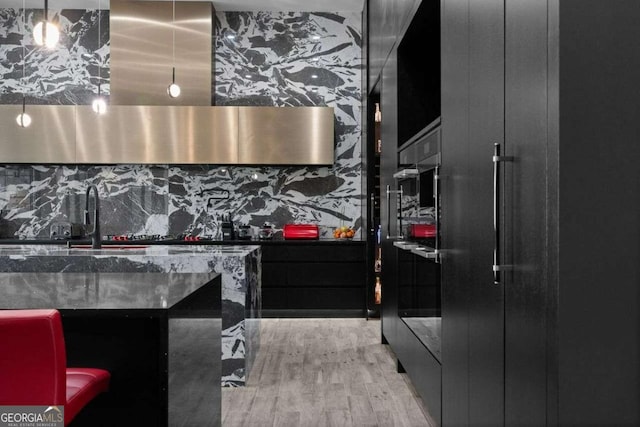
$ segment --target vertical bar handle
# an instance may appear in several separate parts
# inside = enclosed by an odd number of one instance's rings
[[[501,259],[501,247],[500,210],[501,203],[500,200],[500,162],[509,161],[513,160],[513,156],[503,156],[501,153],[501,143],[494,143],[493,168],[493,215],[494,237],[493,266],[493,272],[494,284],[497,285],[501,284],[502,277],[501,272],[505,270],[505,265],[500,265]]]
[[[391,194],[390,185],[387,185],[386,188],[387,206],[387,210],[386,214],[387,218],[387,239],[391,238],[391,218],[390,214],[391,210]]]
[[[403,231],[403,214],[404,214],[403,210],[403,206],[402,202],[403,198],[403,189],[402,185],[400,185],[398,193],[399,207],[399,218],[398,216],[399,224],[398,236],[401,240],[402,239],[404,238]]]
[[[499,285],[501,280],[500,268],[499,264],[500,260],[500,223],[499,219],[500,197],[499,198],[500,189],[499,176],[500,146],[499,142],[494,144],[493,167],[493,218],[494,238],[493,261],[493,275],[494,285]]]
[[[435,236],[435,253],[438,254],[440,249],[440,178],[439,171],[440,167],[436,165],[434,172],[433,180],[434,190],[434,207],[436,231]],[[439,262],[439,255],[436,259],[436,262]]]

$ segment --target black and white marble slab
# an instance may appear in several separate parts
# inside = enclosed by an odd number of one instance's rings
[[[89,105],[98,92],[98,83],[102,82],[101,91],[107,98],[110,91],[109,78],[110,49],[109,44],[109,11],[68,9],[62,10],[49,8],[49,19],[58,24],[61,34],[57,48],[49,49],[37,46],[33,39],[33,27],[42,19],[43,9],[0,8],[0,104],[21,103],[23,94],[27,99],[28,104]]]
[[[227,386],[242,386],[252,366],[260,343],[259,321],[261,314],[261,251],[259,246],[195,246],[151,246],[133,249],[68,249],[54,245],[0,245],[0,273],[84,273],[89,276],[95,272],[130,273],[220,273],[222,277],[222,385]],[[2,297],[9,298],[10,294]]]
[[[103,234],[176,234],[183,233],[219,235],[221,215],[231,214],[236,222],[250,225],[255,233],[264,222],[272,223],[277,233],[288,222],[309,222],[319,224],[322,236],[329,236],[333,227],[346,224],[361,232],[363,208],[361,118],[361,16],[356,13],[246,12],[226,12],[216,14],[214,100],[217,105],[317,105],[334,107],[336,122],[336,157],[333,167],[261,167],[204,165],[198,166],[159,165],[155,166],[128,165],[110,166],[0,165],[0,237],[47,237],[52,223],[59,221],[81,222],[84,190],[89,183],[98,184],[102,199]],[[27,69],[32,71],[27,90],[33,92],[33,102],[48,104],[89,104],[97,90],[98,65],[103,66],[103,91],[108,91],[109,44],[108,35],[108,11],[101,12],[101,36],[97,38],[97,10],[52,10],[51,14],[59,17],[65,32],[61,50],[54,52],[33,51],[29,36],[22,37],[21,9],[0,9],[0,103],[13,104],[21,102],[20,80],[22,44],[27,47]],[[218,190],[229,190],[229,199],[209,199]],[[27,9],[27,30],[34,23],[33,11]]]

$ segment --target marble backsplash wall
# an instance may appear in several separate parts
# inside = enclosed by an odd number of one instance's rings
[[[102,92],[109,94],[109,11],[85,10],[49,10],[49,19],[58,23],[61,33],[60,41],[57,47],[51,50],[35,45],[32,35],[34,25],[42,19],[42,9],[26,9],[26,17],[22,9],[0,8],[0,104],[20,104],[24,93],[28,104],[59,104],[64,105],[89,104],[98,91],[98,82],[102,82]]]
[[[217,13],[214,97],[216,105],[333,106],[335,113],[336,137],[335,161],[333,167],[252,167],[246,166],[186,165],[0,165],[0,237],[47,237],[51,223],[59,221],[81,222],[86,185],[97,184],[101,195],[102,234],[187,234],[218,235],[221,215],[230,214],[237,223],[249,224],[256,230],[265,221],[279,229],[287,222],[311,222],[320,224],[327,235],[331,227],[344,224],[361,228],[362,188],[360,121],[361,95],[360,14],[294,13]],[[108,66],[108,33],[104,35],[97,55],[97,11],[57,11],[64,28],[72,29],[64,35],[62,52],[35,54],[27,35],[27,70],[34,70],[32,94],[27,98],[34,103],[89,104],[97,89],[98,64]],[[21,103],[21,54],[22,32],[21,11],[0,8],[0,104]],[[38,92],[38,81],[54,82]],[[46,54],[50,56],[47,68],[40,64]],[[108,77],[108,68],[101,71],[102,78]],[[105,27],[103,10],[101,27]]]

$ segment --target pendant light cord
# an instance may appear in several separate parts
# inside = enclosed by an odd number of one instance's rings
[[[44,16],[45,20],[43,24],[43,30],[42,35],[43,43],[46,47],[47,37],[48,15],[48,0],[44,0]]]
[[[25,45],[26,45],[25,39],[26,33],[26,0],[23,0],[23,28],[22,33],[23,31],[22,46],[22,79],[23,109],[23,113],[25,112],[26,104],[26,83],[25,85],[26,73],[25,69],[26,67],[26,49]]]
[[[175,0],[173,0],[172,5],[172,57],[173,77],[173,83],[175,83]]]
[[[96,53],[96,57],[98,61],[98,96],[101,96],[101,81],[102,83],[101,74],[101,59],[97,53],[101,47],[101,0],[99,0],[98,3],[98,40]]]

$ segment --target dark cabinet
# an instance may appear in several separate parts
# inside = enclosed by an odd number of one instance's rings
[[[439,267],[431,260],[422,262],[418,256],[394,246],[398,236],[405,232],[398,218],[405,214],[399,207],[399,181],[394,176],[401,166],[399,162],[399,148],[416,143],[414,138],[409,142],[399,140],[399,101],[398,84],[399,80],[398,43],[416,15],[420,1],[411,6],[409,14],[403,20],[402,29],[396,28],[392,38],[397,42],[390,45],[390,52],[383,65],[380,82],[376,87],[380,94],[381,110],[383,114],[381,129],[382,151],[380,162],[381,207],[380,212],[382,240],[382,302],[381,317],[383,342],[388,343],[397,358],[398,369],[407,373],[436,424],[441,422],[441,366],[437,349],[426,337],[438,339],[428,332],[420,338],[421,318],[427,318],[439,327],[436,317],[439,305],[435,302],[440,296],[437,287],[439,283]],[[415,146],[402,154],[408,163],[415,166],[418,151]],[[430,62],[431,66],[439,68],[437,58]],[[369,6],[372,19],[376,17],[370,1]],[[369,23],[372,32],[376,24],[371,19]],[[370,39],[372,47],[377,40]],[[387,26],[386,30],[394,30]]]
[[[614,7],[599,1],[512,0],[500,1],[442,0],[442,249],[443,334],[442,375],[442,425],[451,426],[640,425],[640,372],[638,368],[640,331],[638,287],[640,246],[638,168],[628,159],[640,157],[638,116],[640,97],[629,93],[640,69],[640,57],[635,41],[639,36],[640,3],[623,0]],[[495,144],[500,144],[500,158],[494,158]],[[500,248],[498,260],[493,260],[495,244]]]
[[[366,275],[365,242],[336,242],[310,243],[294,242],[262,246],[262,285],[263,317],[347,316],[364,316],[366,307],[366,297],[365,293]]]
[[[368,18],[368,22],[367,26],[368,30],[369,47],[368,54],[369,69],[368,78],[368,89],[367,93],[373,89],[377,81],[381,79],[381,75],[382,69],[387,61],[392,49],[401,35],[403,30],[412,14],[421,1],[414,0],[368,0],[366,9]]]
[[[494,285],[492,268],[494,243],[493,216],[493,161],[494,144],[499,143],[506,152],[504,133],[504,4],[503,0],[477,2],[446,0],[443,4],[442,27],[443,53],[442,142],[443,148],[441,173],[443,242],[442,273],[443,303],[443,375],[443,425],[484,425],[499,426],[504,424],[504,309],[506,284]]]

